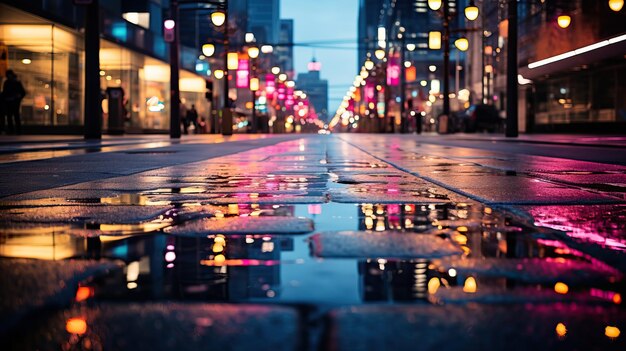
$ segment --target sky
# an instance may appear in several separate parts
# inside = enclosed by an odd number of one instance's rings
[[[356,73],[358,0],[280,0],[281,4],[280,15],[282,19],[294,19],[294,43],[331,42],[335,43],[316,43],[314,45],[344,47],[339,49],[324,48],[320,47],[314,48],[303,46],[296,46],[294,52],[295,68],[296,72],[307,72],[307,64],[314,54],[318,62],[322,63],[321,76],[329,81],[329,115],[333,116],[341,100],[353,82]]]

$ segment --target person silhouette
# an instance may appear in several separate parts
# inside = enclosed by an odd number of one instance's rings
[[[22,84],[18,79],[16,74],[11,70],[7,70],[6,72],[7,80],[3,83],[2,97],[4,101],[4,109],[8,124],[8,133],[21,134],[21,127],[20,106],[22,100],[26,94],[26,92]]]

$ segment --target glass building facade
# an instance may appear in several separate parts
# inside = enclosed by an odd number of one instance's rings
[[[84,65],[85,57],[82,36],[79,23],[83,23],[82,11],[70,1],[25,1],[21,4],[0,4],[0,52],[6,53],[6,59],[0,65],[0,75],[4,80],[6,69],[14,70],[27,92],[21,107],[23,131],[27,133],[82,133],[84,104]],[[102,95],[103,129],[108,130],[108,102],[105,91],[110,87],[120,87],[124,90],[125,128],[126,132],[165,132],[169,130],[170,92],[169,86],[170,70],[167,60],[167,46],[159,32],[161,24],[161,7],[156,7],[155,16],[137,16],[141,21],[131,18],[135,24],[112,11],[110,2],[102,2],[101,14],[100,75]],[[205,98],[208,63],[197,66],[198,54],[197,50],[181,46],[181,72],[180,77],[181,101],[188,109],[193,103],[201,117],[208,119],[210,104]]]

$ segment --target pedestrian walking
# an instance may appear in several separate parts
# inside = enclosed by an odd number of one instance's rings
[[[179,113],[181,123],[183,127],[183,134],[188,134],[188,129],[189,125],[187,122],[187,109],[184,103],[181,102],[180,104],[180,108]]]
[[[186,124],[188,128],[192,123],[194,127],[194,133],[198,133],[199,131],[198,118],[198,113],[196,109],[194,104],[192,104],[190,109],[187,111],[186,120]],[[187,134],[187,132],[184,133]]]
[[[21,127],[20,106],[22,100],[26,94],[26,92],[22,84],[18,79],[17,75],[11,70],[6,71],[7,80],[3,83],[2,96],[4,108],[4,114],[7,117],[8,133],[21,134]],[[4,115],[2,118],[4,122]]]

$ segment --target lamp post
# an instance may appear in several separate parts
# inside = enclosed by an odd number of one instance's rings
[[[518,73],[517,50],[517,0],[509,0],[508,5],[508,32],[507,55],[507,92],[506,115],[506,126],[505,137],[518,137]]]
[[[258,129],[256,118],[256,92],[259,88],[259,80],[255,76],[256,69],[255,64],[255,60],[259,55],[260,51],[258,47],[253,46],[248,49],[248,55],[250,59],[249,70],[249,86],[251,93],[251,100],[252,104],[251,113],[251,129],[252,133],[257,133]]]
[[[169,53],[170,61],[170,138],[180,138],[180,123],[181,125],[180,106],[179,71],[179,25],[178,21],[179,13],[179,5],[191,4],[195,7],[185,10],[202,10],[196,5],[201,4],[206,4],[215,6],[218,9],[211,14],[211,20],[215,26],[219,27],[225,24],[224,35],[224,70],[225,74],[224,81],[224,104],[222,114],[222,135],[232,135],[232,119],[228,103],[228,83],[227,54],[229,45],[228,22],[228,0],[221,1],[191,0],[170,0],[169,18],[164,22],[165,40],[170,43],[170,49]],[[214,50],[214,46],[203,46],[203,51],[210,52]]]

